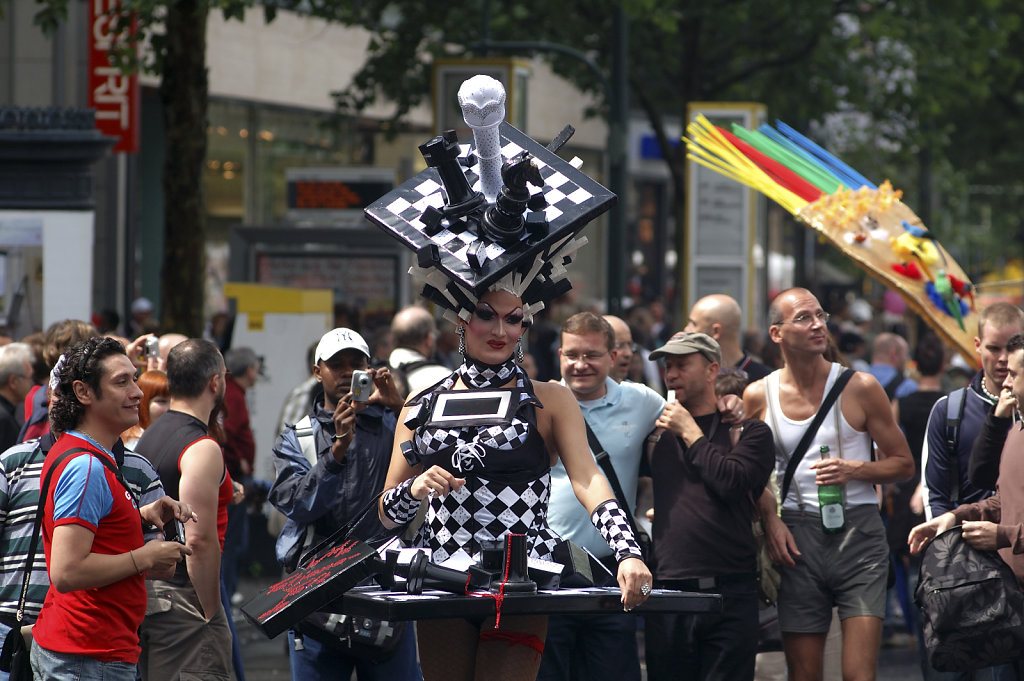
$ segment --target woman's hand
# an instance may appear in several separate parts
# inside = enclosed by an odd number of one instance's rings
[[[458,478],[440,466],[434,465],[414,479],[409,491],[413,498],[421,500],[429,496],[443,496],[454,490],[461,489],[466,482],[465,478]]]
[[[617,580],[621,591],[621,600],[624,610],[628,611],[647,600],[652,588],[652,575],[643,561],[637,558],[627,558],[620,562],[618,568]]]
[[[233,494],[230,504],[235,505],[241,503],[245,498],[245,489],[243,485],[236,481],[232,481]]]

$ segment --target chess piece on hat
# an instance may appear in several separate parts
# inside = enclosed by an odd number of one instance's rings
[[[476,153],[480,163],[479,170],[482,192],[489,203],[495,200],[502,185],[501,171],[502,161],[499,127],[505,116],[505,90],[500,81],[485,75],[477,75],[463,82],[458,92],[458,99],[466,124],[473,130]]]

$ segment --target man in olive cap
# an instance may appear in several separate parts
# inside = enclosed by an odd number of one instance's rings
[[[771,430],[759,420],[741,421],[732,432],[716,405],[715,383],[723,360],[719,344],[707,334],[679,332],[650,354],[651,359],[664,358],[666,387],[675,391],[675,400],[666,405],[656,424],[655,443],[646,460],[653,481],[654,503],[653,538],[655,587],[723,594],[723,612],[710,614],[646,614],[646,657],[650,681],[687,678],[752,680],[758,635],[757,547],[750,527],[756,503],[769,478],[774,461]]]

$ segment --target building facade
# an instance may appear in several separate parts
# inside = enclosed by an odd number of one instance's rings
[[[336,117],[331,92],[342,89],[362,63],[370,36],[366,31],[338,26],[295,13],[281,12],[273,23],[265,25],[261,11],[250,11],[244,21],[226,21],[216,12],[208,20],[207,61],[209,74],[208,147],[204,184],[207,227],[207,315],[227,309],[222,285],[229,279],[333,289],[336,299],[350,298],[383,317],[415,295],[404,286],[403,263],[387,241],[378,241],[358,210],[345,212],[296,211],[294,178],[310,174],[356,182],[389,175],[399,183],[424,167],[417,146],[435,134],[435,112],[427,104],[411,112],[402,131],[388,136],[385,123],[392,113],[385,102],[355,118]],[[161,179],[164,149],[162,114],[155,76],[139,77],[137,153],[111,152],[94,166],[95,215],[91,257],[81,258],[80,267],[89,267],[89,306],[81,311],[62,309],[61,316],[87,317],[105,308],[116,309],[125,320],[132,299],[144,295],[160,307],[160,271],[164,233]],[[0,106],[39,107],[87,107],[90,103],[90,2],[70,2],[68,19],[50,39],[32,24],[37,5],[31,0],[8,0],[0,24]],[[580,156],[587,172],[602,180],[607,129],[603,121],[583,116],[591,101],[537,60],[517,62],[527,84],[517,114],[526,120],[515,122],[538,140],[547,141],[570,122],[577,132],[562,154]],[[604,299],[605,225],[602,219],[587,229],[591,245],[581,253],[576,288],[584,298]]]

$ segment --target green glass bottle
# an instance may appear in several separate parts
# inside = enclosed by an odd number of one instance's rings
[[[821,521],[825,533],[839,533],[845,528],[845,514],[843,492],[843,486],[837,484],[818,486],[818,497]],[[830,450],[828,445],[821,445],[820,450],[821,459],[828,459]]]

